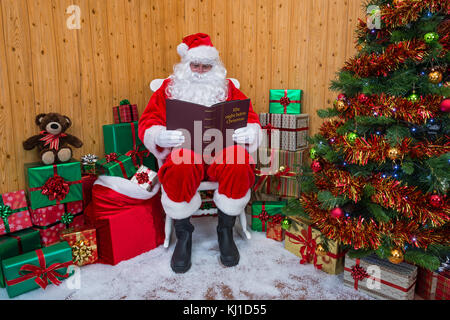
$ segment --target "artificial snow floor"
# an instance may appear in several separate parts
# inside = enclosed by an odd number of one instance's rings
[[[252,240],[243,239],[235,230],[235,240],[241,256],[239,266],[225,269],[219,262],[219,251],[216,232],[217,217],[203,217],[190,219],[194,226],[191,269],[186,274],[174,274],[169,265],[175,242],[174,236],[168,250],[161,246],[137,257],[114,266],[99,264],[84,266],[79,271],[79,281],[67,280],[59,286],[49,285],[45,291],[38,289],[15,298],[25,300],[75,300],[164,299],[184,300],[197,299],[201,300],[210,299],[224,300],[231,299],[265,299],[300,300],[306,299],[325,300],[340,300],[371,299],[366,295],[343,285],[343,274],[334,277],[316,269],[311,265],[299,265],[299,258],[284,249],[284,243],[265,238],[265,233],[251,232]],[[5,289],[0,289],[0,299],[9,299]]]

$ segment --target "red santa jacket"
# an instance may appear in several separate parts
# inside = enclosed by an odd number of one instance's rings
[[[164,130],[166,126],[166,104],[165,102],[167,98],[166,89],[171,79],[166,79],[161,86],[152,96],[138,123],[138,133],[139,137],[146,147],[159,159],[164,159],[170,151],[171,149],[161,148],[155,144],[155,139],[161,130]],[[254,112],[251,102],[248,117],[248,125],[252,124],[256,126],[258,131],[258,138],[254,145],[249,146],[249,151],[251,152],[255,151],[261,139],[262,133],[258,115]],[[232,81],[228,80],[228,94],[227,101],[234,100],[243,100],[248,99],[240,90],[236,88]]]

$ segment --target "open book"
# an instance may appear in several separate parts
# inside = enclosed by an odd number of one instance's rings
[[[185,137],[185,143],[180,147],[187,148],[196,152],[206,152],[204,148],[216,148],[216,150],[227,147],[234,144],[232,137],[234,130],[247,126],[250,99],[242,100],[235,100],[218,103],[209,107],[202,105],[174,99],[166,99],[166,124],[167,130],[178,130],[182,131]]]

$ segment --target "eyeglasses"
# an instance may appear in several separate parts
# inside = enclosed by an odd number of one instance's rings
[[[197,72],[207,72],[211,70],[213,66],[209,64],[191,63],[190,66],[192,71]]]

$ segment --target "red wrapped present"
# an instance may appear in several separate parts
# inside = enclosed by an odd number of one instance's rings
[[[450,272],[449,270],[445,270],[437,275],[437,281],[435,299],[438,300],[450,300]]]
[[[120,105],[113,108],[114,123],[116,124],[123,123],[129,123],[134,122],[139,120],[138,113],[137,105],[135,104],[132,105],[128,100],[121,100]]]
[[[84,209],[90,202],[92,198],[92,190],[94,183],[97,179],[97,176],[93,174],[83,174],[82,177],[82,181],[83,201],[83,205]]]
[[[99,262],[114,265],[124,260],[130,259],[159,246],[164,242],[164,217],[160,197],[157,193],[158,187],[150,193],[128,180],[117,177],[100,176],[93,188],[92,201],[85,210],[88,221],[97,229],[97,243]],[[126,188],[135,189],[130,193],[137,197],[141,194],[140,199],[133,198],[124,194]]]
[[[28,228],[32,226],[30,215],[26,198],[24,190],[20,190],[20,191],[5,193],[0,196],[0,235],[6,234],[14,232]]]
[[[283,241],[284,239],[284,231],[282,228],[281,223],[283,219],[283,216],[279,214],[272,216],[270,220],[267,223],[266,233],[266,237],[277,241]]]
[[[96,231],[94,228],[86,226],[81,226],[83,227],[71,228],[64,230],[60,233],[60,237],[62,241],[67,241],[72,249],[73,263],[79,266],[95,263],[98,259],[97,248]]]
[[[83,209],[83,201],[77,201],[64,204],[61,204],[37,209],[31,211],[31,218],[33,223],[33,227],[40,232],[42,245],[46,247],[60,241],[59,233],[63,230],[68,228],[81,226],[84,224]]]

